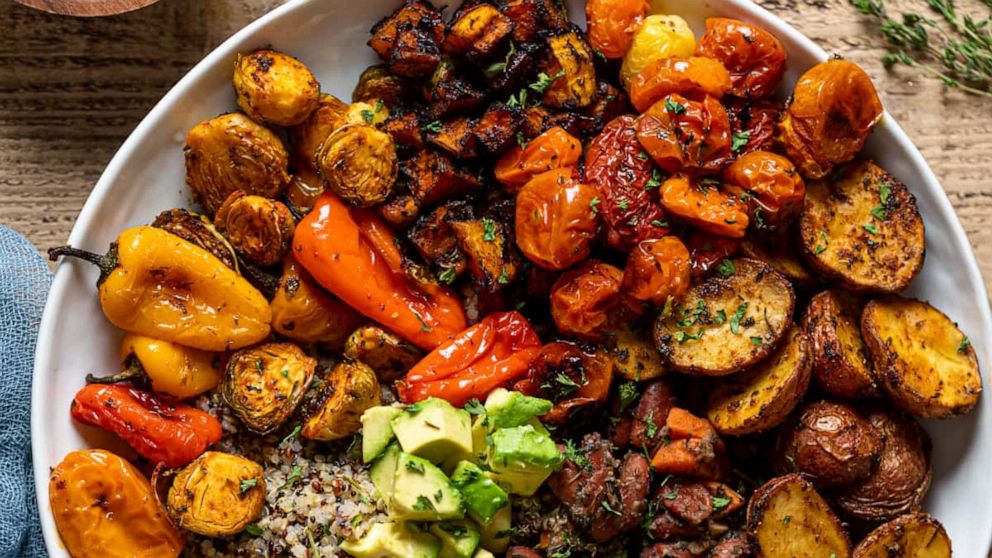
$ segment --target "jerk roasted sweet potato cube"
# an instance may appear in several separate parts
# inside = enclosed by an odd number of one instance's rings
[[[429,149],[425,149],[409,160],[404,162],[401,167],[404,174],[412,179],[410,189],[415,200],[422,206],[431,206],[448,199],[466,194],[479,186],[479,181],[474,175],[458,167],[445,155]]]
[[[480,143],[493,155],[500,155],[510,148],[514,143],[516,134],[522,127],[524,120],[522,113],[518,109],[510,107],[503,103],[498,102],[490,105],[475,126],[474,134]]]
[[[407,191],[399,193],[395,193],[383,203],[376,207],[380,215],[391,225],[397,229],[404,229],[411,225],[415,220],[420,210],[420,205],[414,196]]]
[[[478,219],[452,222],[452,224],[460,249],[468,258],[468,268],[477,284],[484,290],[491,293],[499,291],[503,286],[512,282],[516,276],[519,268],[518,259],[512,250],[506,227],[500,222],[489,217]]]
[[[416,114],[411,112],[388,120],[385,125],[385,130],[392,138],[398,150],[403,151],[415,152],[424,148],[424,139],[421,131],[420,122]]]
[[[503,93],[516,93],[523,87],[527,86],[532,74],[535,64],[541,53],[541,46],[533,43],[518,45],[511,41],[509,47],[502,53],[502,57],[485,67],[484,71],[489,80],[489,87]]]
[[[464,159],[474,157],[476,153],[476,144],[477,140],[474,134],[474,126],[471,120],[466,117],[456,117],[442,123],[438,131],[428,135],[428,142],[442,149],[456,159]]]
[[[513,24],[512,39],[519,44],[533,41],[541,30],[557,32],[568,28],[568,21],[567,17],[553,0],[505,0],[501,6],[501,10]]]
[[[509,19],[490,4],[481,3],[459,14],[450,24],[443,48],[446,53],[456,56],[462,56],[473,62],[485,60],[491,57],[505,38],[510,34],[513,26]]]
[[[467,263],[453,231],[452,222],[469,220],[473,218],[472,207],[463,201],[453,201],[440,206],[429,213],[420,217],[408,233],[408,238],[425,261],[434,263],[439,277],[443,282],[448,283],[465,270]]]
[[[372,37],[367,44],[384,60],[389,63],[391,71],[398,75],[408,77],[419,77],[431,74],[440,59],[440,45],[444,37],[444,24],[441,18],[441,13],[429,3],[419,0],[409,0],[389,16],[378,22],[371,30]]]
[[[436,68],[431,78],[424,86],[423,95],[429,104],[428,110],[434,118],[439,118],[451,113],[459,113],[470,112],[481,106],[485,101],[485,94],[461,78],[456,71],[454,63],[450,60],[443,60]]]
[[[595,98],[597,85],[592,50],[588,44],[577,32],[572,31],[548,39],[549,51],[541,66],[546,75],[554,80],[544,93],[543,101],[546,105],[557,108],[576,109],[588,106]]]

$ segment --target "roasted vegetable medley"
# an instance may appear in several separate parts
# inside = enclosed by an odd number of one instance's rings
[[[51,255],[80,257],[99,266],[98,295],[105,317],[123,332],[119,369],[88,377],[71,406],[73,418],[116,434],[134,450],[126,459],[103,450],[74,451],[51,471],[50,502],[62,540],[72,556],[354,556],[358,558],[440,558],[625,556],[647,558],[950,558],[952,545],[942,525],[921,509],[933,477],[930,440],[916,419],[950,419],[971,411],[983,391],[976,352],[953,320],[926,302],[900,295],[924,265],[925,228],[910,187],[860,153],[884,112],[871,80],[859,66],[836,57],[807,69],[793,88],[781,83],[789,56],[775,35],[748,22],[714,17],[695,32],[678,14],[654,13],[648,0],[587,0],[585,31],[553,0],[468,0],[445,13],[425,0],[408,0],[372,27],[368,44],[381,61],[363,72],[349,100],[332,96],[302,60],[269,47],[240,54],[232,70],[237,110],[205,120],[188,131],[184,153],[192,209],[167,208],[151,224],[124,230],[103,256],[64,246]]]

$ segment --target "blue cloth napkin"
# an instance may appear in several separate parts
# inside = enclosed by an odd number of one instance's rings
[[[17,233],[0,224],[0,426],[0,533],[0,558],[31,558],[47,556],[40,528],[32,470],[30,436],[30,400],[34,354],[40,320],[51,280],[51,272],[35,247]]]

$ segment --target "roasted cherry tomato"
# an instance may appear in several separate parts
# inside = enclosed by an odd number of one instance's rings
[[[523,254],[540,267],[551,270],[565,269],[587,258],[590,251],[590,244],[597,232],[597,213],[591,201],[596,197],[596,188],[579,182],[575,177],[574,169],[557,169],[536,176],[521,189],[516,198],[515,211],[516,242]]]
[[[461,300],[451,291],[438,285],[416,280],[408,274],[392,231],[376,214],[367,209],[351,207],[329,190],[321,196],[314,208],[296,227],[294,239],[294,256],[316,282],[362,314],[382,324],[407,341],[426,349],[432,349],[464,329],[467,323]]]
[[[556,403],[551,411],[541,417],[542,422],[553,424],[564,424],[580,408],[604,403],[608,398],[613,372],[612,360],[601,346],[582,346],[569,342],[552,342],[542,347],[527,371],[527,377],[514,385],[514,389],[528,395],[549,399]]]
[[[105,385],[91,384],[80,390],[71,404],[71,415],[78,421],[104,428],[122,438],[140,455],[155,463],[163,463],[169,467],[180,467],[192,461],[220,439],[222,432],[219,421],[204,411],[181,404],[170,404],[147,392],[121,385]]]
[[[720,62],[711,58],[695,57],[686,58],[668,58],[655,61],[638,74],[631,82],[630,91],[631,102],[639,112],[643,112],[659,101],[671,94],[677,93],[694,99],[706,95],[718,98],[723,97],[731,87],[730,75]]]
[[[653,239],[640,242],[629,255],[623,274],[622,291],[626,305],[635,312],[643,311],[646,302],[658,307],[662,307],[670,297],[676,300],[681,298],[690,286],[691,259],[688,249],[679,239],[673,236],[667,236],[659,239]]]
[[[789,157],[807,178],[822,178],[836,165],[849,161],[860,151],[872,130],[882,117],[883,108],[871,79],[859,66],[846,60],[835,59],[818,64],[801,76],[794,90],[792,99],[779,124],[780,139]]]
[[[460,407],[473,398],[484,400],[487,394],[494,389],[519,379],[526,373],[530,362],[540,349],[540,340],[526,319],[516,311],[493,313],[438,347],[410,369],[403,381],[396,384],[400,399],[405,402],[415,402],[431,397],[442,398]]]
[[[693,231],[685,240],[685,244],[690,253],[691,261],[691,275],[694,280],[704,276],[722,261],[734,255],[740,250],[742,242],[738,239],[715,236],[702,231]]]
[[[628,252],[640,240],[663,237],[668,231],[664,211],[657,202],[656,188],[647,187],[653,182],[657,185],[660,179],[649,157],[637,140],[634,116],[624,115],[611,121],[589,145],[585,158],[585,181],[596,187],[598,194],[596,206],[606,225],[606,240],[611,247]]]
[[[736,238],[743,237],[749,223],[746,204],[736,197],[722,192],[714,186],[695,182],[685,175],[680,174],[666,180],[661,187],[662,203],[666,210],[692,226],[715,235]]]
[[[730,94],[744,98],[759,98],[769,96],[778,85],[784,72],[786,59],[786,52],[782,44],[772,35],[759,27],[737,20],[726,18],[708,18],[706,22],[706,32],[697,43],[695,52],[696,56],[707,57],[720,61],[730,73]]]
[[[734,155],[741,155],[757,150],[771,148],[774,141],[776,126],[782,111],[782,104],[768,100],[751,100],[728,97],[722,100],[730,121],[732,135],[738,138],[746,138],[747,142],[734,151]]]
[[[794,165],[786,157],[766,151],[754,151],[739,158],[724,171],[723,184],[725,191],[747,202],[751,219],[756,226],[773,230],[780,230],[785,228],[801,210],[805,194],[805,187],[803,181]]]
[[[551,314],[559,330],[563,333],[592,341],[602,339],[615,328],[620,300],[620,289],[624,272],[614,266],[596,261],[590,261],[581,267],[561,275],[552,287],[551,298]]]
[[[637,138],[645,150],[658,165],[671,175],[682,170],[689,171],[711,172],[719,169],[719,163],[730,155],[731,147],[730,123],[724,108],[715,98],[707,96],[701,101],[691,101],[678,94],[671,94],[655,104],[637,119]]]
[[[508,192],[515,193],[534,176],[554,169],[572,167],[577,164],[582,153],[582,146],[579,140],[560,127],[555,126],[526,143],[525,147],[516,146],[501,157],[494,167],[495,176]]]
[[[634,33],[639,30],[650,7],[648,0],[588,0],[586,4],[586,17],[589,41],[592,47],[600,52],[607,58],[621,58],[627,51],[632,41]]]

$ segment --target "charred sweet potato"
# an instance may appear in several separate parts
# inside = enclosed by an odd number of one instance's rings
[[[486,98],[485,93],[474,86],[459,75],[453,62],[449,60],[443,60],[436,68],[429,81],[424,84],[423,95],[428,102],[428,112],[435,118],[440,118],[450,114],[472,112],[482,106]]]
[[[541,64],[543,72],[551,82],[543,92],[543,103],[548,106],[573,110],[588,106],[595,98],[597,83],[592,51],[586,41],[576,32],[572,31],[548,39],[549,50],[548,56]]]
[[[474,124],[469,118],[461,116],[449,119],[443,122],[436,132],[428,132],[427,137],[427,142],[441,149],[456,159],[467,159],[475,156],[477,139],[474,133]]]
[[[446,53],[457,56],[461,56],[474,63],[486,60],[492,56],[506,37],[510,34],[513,28],[513,23],[492,4],[481,3],[456,15],[456,17],[449,25],[443,48]]]
[[[506,228],[501,222],[487,217],[479,219],[451,222],[460,248],[468,259],[468,268],[476,282],[487,292],[496,292],[515,279],[518,272],[519,260],[514,251]]]
[[[807,186],[807,193],[799,228],[803,253],[810,265],[816,270],[852,291],[893,293],[904,289],[922,268],[925,250],[924,226],[914,197],[903,184],[871,161],[844,167],[825,180],[811,181]]]
[[[943,526],[929,514],[920,512],[903,515],[878,527],[866,536],[857,546],[854,551],[854,558],[952,558],[951,542]]]
[[[510,20],[513,24],[512,40],[518,43],[526,43],[534,41],[542,31],[551,32],[563,31],[568,28],[569,23],[567,17],[552,0],[506,0],[501,2],[500,9]]]
[[[371,31],[372,37],[367,44],[389,65],[393,73],[406,77],[422,77],[430,74],[441,59],[441,45],[444,38],[444,25],[440,11],[428,2],[420,0],[409,0],[393,13],[376,24]]]
[[[490,105],[480,119],[476,122],[474,132],[477,139],[490,154],[501,155],[515,144],[515,136],[522,126],[524,121],[523,116],[519,109],[508,106],[500,101]]]
[[[861,321],[861,331],[882,387],[896,405],[916,416],[935,419],[949,418],[966,413],[977,404],[982,390],[982,381],[975,352],[968,339],[950,319],[928,303],[893,295],[869,302],[865,307]]]
[[[846,398],[859,398],[872,397],[879,394],[879,388],[874,368],[860,330],[860,318],[864,302],[838,288],[816,294],[810,301],[802,319],[802,324],[812,344],[813,352],[813,375],[820,389],[830,395]]]
[[[421,205],[413,195],[407,191],[395,193],[384,202],[375,208],[383,218],[392,226],[398,229],[404,229],[411,225],[416,219],[421,209]]]
[[[690,289],[683,301],[674,307],[669,315],[660,317],[656,322],[654,333],[656,346],[674,369],[689,374],[720,376],[740,371],[760,361],[773,352],[791,324],[795,297],[792,287],[786,278],[762,262],[742,258],[731,260],[733,271],[726,276],[717,274]]]
[[[442,205],[418,219],[406,235],[426,263],[431,261],[437,271],[439,279],[442,283],[450,283],[465,270],[467,263],[456,239],[452,222],[469,220],[473,217],[471,207],[464,202],[456,201]]]
[[[814,490],[813,485],[796,473],[773,479],[758,489],[749,502],[747,513],[747,526],[758,547],[759,555],[765,558],[818,558],[830,555],[836,558],[851,558],[851,551],[848,536],[840,521],[823,498]]]
[[[390,119],[385,123],[384,131],[391,136],[398,152],[404,154],[414,153],[424,148],[424,141],[423,132],[420,121],[415,113],[410,112]]]
[[[467,194],[479,186],[477,177],[456,166],[447,155],[428,149],[420,152],[414,157],[404,162],[402,166],[403,173],[411,179],[410,190],[418,204],[422,206],[430,206],[451,198]]]

